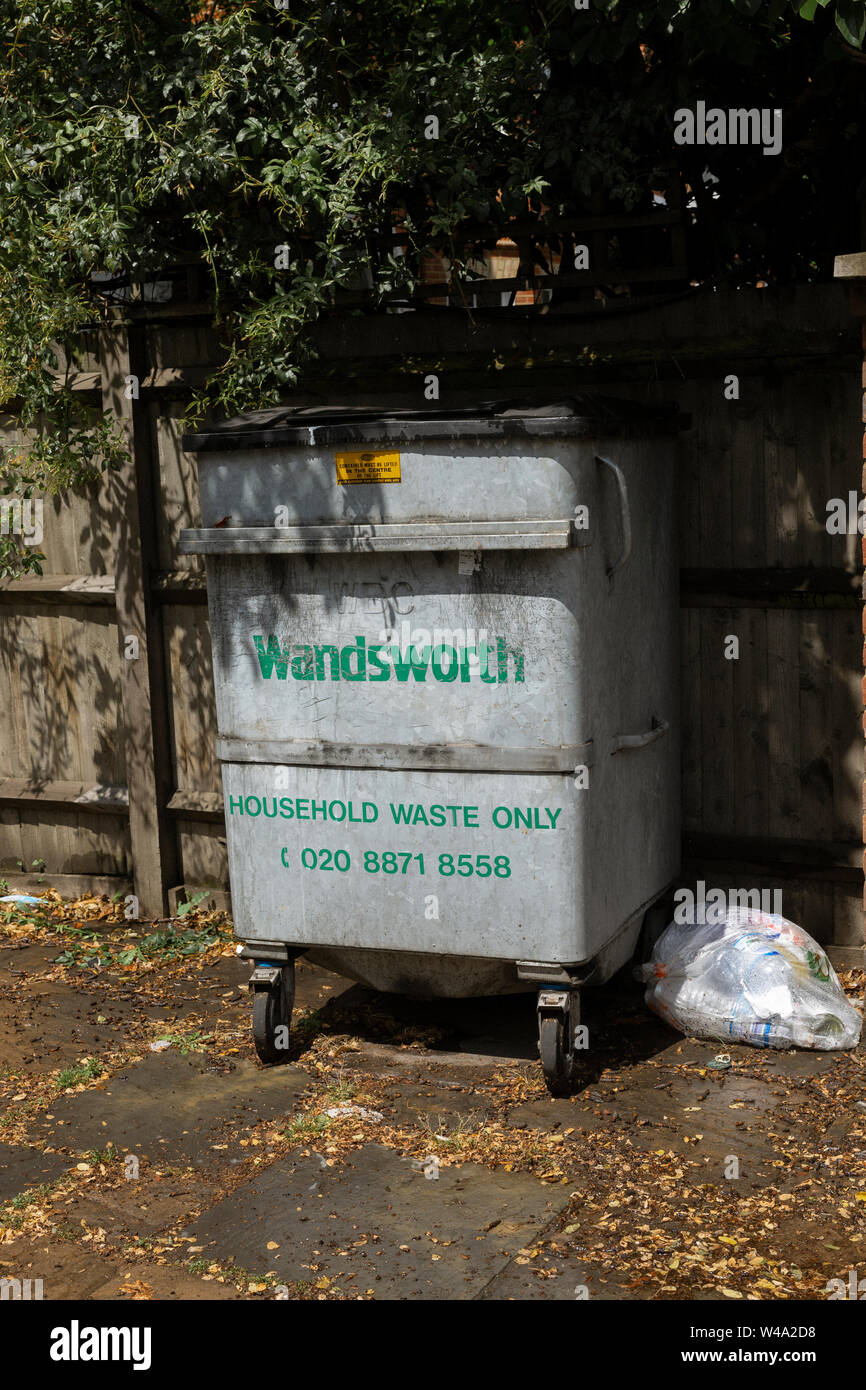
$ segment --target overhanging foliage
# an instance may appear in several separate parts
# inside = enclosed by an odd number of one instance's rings
[[[73,359],[80,332],[105,317],[114,287],[152,282],[171,264],[203,263],[227,360],[192,408],[231,412],[274,403],[295,380],[304,359],[309,323],[332,308],[337,289],[366,282],[374,300],[410,283],[424,248],[442,248],[458,270],[467,252],[465,226],[491,244],[517,218],[560,219],[596,209],[644,207],[653,187],[666,186],[675,158],[697,201],[690,256],[696,278],[729,285],[821,278],[841,235],[857,237],[857,168],[862,165],[865,8],[861,0],[594,0],[585,11],[569,0],[504,0],[490,7],[463,0],[392,0],[188,5],[166,0],[4,0],[0,124],[0,395],[30,433],[19,458],[7,460],[6,490],[82,483],[119,456],[109,420],[89,417],[56,373]],[[673,146],[673,111],[700,99],[722,106],[781,107],[785,114],[785,151],[774,160],[753,149],[714,149],[711,164],[717,184],[704,183],[707,150]],[[398,220],[410,235],[410,256],[381,253],[381,239]],[[438,139],[424,138],[429,116],[438,118]]]

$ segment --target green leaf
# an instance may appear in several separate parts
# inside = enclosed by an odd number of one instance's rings
[[[845,41],[855,48],[861,48],[866,34],[866,6],[862,0],[837,0],[837,5],[835,19],[836,26]]]

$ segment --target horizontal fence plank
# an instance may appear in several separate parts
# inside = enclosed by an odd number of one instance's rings
[[[230,531],[216,530],[211,538],[209,530],[188,530],[182,543],[182,553],[216,553],[224,550],[248,553],[292,553],[309,549],[352,553],[363,548],[404,550],[437,548],[437,543],[465,548],[558,548],[567,544],[567,520],[556,530],[530,531],[528,523],[504,537],[472,531],[472,523],[465,523],[465,531],[442,535],[431,525],[422,539],[418,533],[421,528],[395,528],[400,534],[397,543],[384,526],[347,528],[345,536],[336,533],[342,528],[234,528],[238,538]],[[827,609],[859,607],[863,603],[862,574],[841,569],[795,568],[716,569],[681,569],[680,574],[682,608],[750,607]],[[45,575],[7,581],[0,586],[0,603],[10,607],[31,602],[113,606],[115,601],[114,576]],[[206,602],[207,592],[206,572],[192,569],[156,571],[150,575],[151,593],[158,602]]]
[[[151,594],[157,602],[170,603],[207,603],[207,579],[205,569],[188,569],[184,570],[160,571],[151,575]]]
[[[513,294],[528,291],[592,288],[611,284],[648,283],[671,281],[684,282],[687,278],[683,267],[630,268],[607,265],[596,271],[590,270],[575,272],[517,276],[510,278],[480,278],[418,284],[406,297],[410,300],[447,296],[456,301],[479,294],[488,299],[499,293]],[[356,294],[352,299],[362,305],[368,298]],[[345,298],[340,293],[338,301],[341,305],[348,302],[348,292]],[[516,305],[516,309],[536,307]]]
[[[219,821],[224,821],[224,805],[222,793],[188,789],[177,789],[168,802],[167,810],[175,815]]]
[[[215,367],[200,365],[189,365],[182,368],[160,368],[147,373],[139,381],[139,392],[175,390],[179,388],[189,390],[203,386],[212,375]],[[81,372],[72,375],[66,384],[74,391],[82,393],[94,392],[100,390],[101,374],[93,372]]]
[[[858,608],[863,604],[863,574],[841,569],[825,569],[808,567],[790,568],[780,566],[765,568],[685,568],[680,570],[681,608],[717,607]]]
[[[719,873],[730,873],[732,868],[747,868],[756,872],[773,873],[799,879],[826,879],[833,882],[863,882],[863,843],[791,840],[767,837],[694,832],[686,832],[683,837],[683,855],[686,866],[702,862],[712,863]]]
[[[42,807],[66,810],[77,808],[87,811],[126,815],[129,810],[128,789],[124,786],[101,784],[88,784],[71,781],[4,778],[0,782],[0,803],[19,806],[36,802]]]
[[[113,605],[115,601],[115,580],[113,575],[42,574],[28,576],[0,584],[0,603],[9,605],[28,600],[32,601],[74,603],[85,605]]]
[[[6,581],[0,587],[0,603],[8,608],[16,608],[29,603],[110,607],[115,605],[116,589],[114,576],[91,576],[51,574]],[[180,571],[158,571],[151,575],[150,584],[152,594],[157,600],[191,602],[206,600],[207,584],[204,570],[189,570]]]
[[[49,890],[54,890],[64,898],[73,900],[84,897],[107,897],[115,899],[132,893],[132,881],[128,876],[118,875],[45,873],[23,873],[5,870],[2,876],[8,884],[10,892],[20,892],[38,896]],[[130,924],[125,921],[120,926],[127,928]]]

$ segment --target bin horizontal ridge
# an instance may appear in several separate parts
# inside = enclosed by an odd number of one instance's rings
[[[257,740],[220,736],[217,740],[217,754],[222,762],[332,767],[347,767],[401,770],[572,773],[577,765],[591,766],[593,744],[591,740],[580,744],[542,747],[502,747],[464,743],[442,744],[364,744],[307,740]]]
[[[391,551],[502,549],[565,549],[572,543],[572,522],[569,517],[549,520],[457,522],[393,523],[366,522],[346,524],[303,525],[282,527],[253,527],[245,526],[189,529],[181,531],[179,548],[181,553],[281,553]]]

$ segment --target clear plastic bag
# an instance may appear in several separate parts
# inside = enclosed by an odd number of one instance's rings
[[[743,907],[706,910],[706,917],[723,916],[718,922],[693,912],[691,921],[670,923],[656,944],[651,961],[641,969],[640,976],[647,984],[645,1002],[661,1017],[687,1035],[782,1048],[794,1046],[822,1050],[848,1049],[858,1044],[863,1019],[847,1001],[835,973],[823,950],[804,930],[781,916]]]

